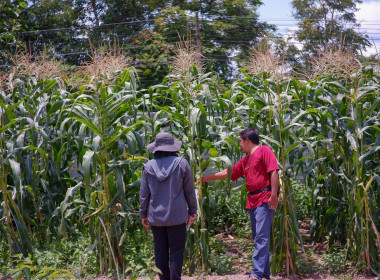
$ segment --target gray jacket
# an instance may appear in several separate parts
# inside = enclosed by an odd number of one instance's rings
[[[167,226],[178,225],[186,222],[188,215],[197,213],[197,204],[194,187],[193,177],[191,169],[185,158],[173,156],[153,159],[146,163],[143,170],[140,187],[140,215],[142,219],[148,217],[149,226]]]

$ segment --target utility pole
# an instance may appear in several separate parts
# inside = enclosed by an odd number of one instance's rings
[[[91,0],[91,3],[95,19],[96,26],[99,26],[99,21],[96,5],[95,0]]]
[[[195,12],[196,29],[196,45],[199,52],[200,54],[201,52],[201,43],[200,36],[199,19],[198,12]]]

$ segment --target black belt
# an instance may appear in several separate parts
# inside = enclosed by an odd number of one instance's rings
[[[252,195],[260,193],[264,191],[271,191],[271,187],[270,185],[268,186],[253,192],[249,192],[250,195]]]

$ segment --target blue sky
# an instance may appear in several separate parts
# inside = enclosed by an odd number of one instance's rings
[[[296,28],[296,22],[292,15],[291,0],[262,0],[263,4],[258,10],[261,20],[267,21],[267,22],[278,26],[278,33],[285,34],[290,32]],[[373,39],[376,46],[367,49],[367,54],[373,54],[380,51],[380,0],[364,0],[362,4],[359,5],[359,10],[356,14],[356,18],[361,25],[361,31],[369,36],[371,43]]]

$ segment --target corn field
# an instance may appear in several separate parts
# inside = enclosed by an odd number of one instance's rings
[[[96,59],[81,72],[65,77],[56,72],[43,76],[37,71],[31,73],[20,67],[0,75],[0,232],[2,237],[0,241],[1,267],[10,271],[22,263],[19,275],[29,276],[37,269],[33,260],[37,247],[66,239],[75,240],[80,236],[87,238],[86,254],[93,254],[97,273],[111,273],[120,278],[139,270],[149,271],[149,267],[134,266],[130,256],[138,258],[141,250],[150,250],[150,235],[143,230],[138,213],[138,192],[142,166],[151,156],[145,146],[154,140],[156,134],[163,130],[171,132],[183,145],[180,154],[188,159],[193,171],[195,181],[208,169],[229,168],[242,157],[237,140],[240,130],[254,126],[261,132],[261,142],[274,150],[280,165],[281,194],[279,207],[274,218],[272,248],[272,269],[274,273],[285,272],[289,275],[297,273],[297,250],[304,248],[298,226],[293,185],[294,178],[306,185],[312,195],[313,206],[310,231],[314,240],[324,240],[328,236],[329,247],[338,244],[346,250],[346,258],[353,262],[357,270],[367,269],[375,273],[380,273],[380,111],[380,74],[377,66],[361,65],[350,73],[323,73],[305,80],[290,78],[266,71],[257,72],[241,69],[242,77],[222,92],[212,73],[203,73],[190,56],[188,64],[174,64],[174,70],[160,84],[140,89],[137,72],[132,67],[122,67]],[[199,272],[209,272],[211,208],[229,204],[237,192],[243,199],[246,193],[244,185],[235,185],[226,180],[219,185],[225,190],[223,197],[214,198],[207,183],[195,185],[199,208],[198,218],[192,230],[187,233],[185,265],[189,275]],[[83,258],[79,272],[58,271],[68,277],[84,277],[87,258]],[[38,278],[47,277],[51,271],[41,271]]]

